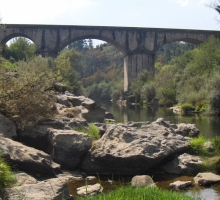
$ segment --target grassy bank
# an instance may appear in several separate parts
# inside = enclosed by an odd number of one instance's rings
[[[200,157],[204,163],[201,168],[201,172],[205,171],[209,171],[218,174],[220,174],[220,137],[218,136],[214,137],[216,138],[206,139],[204,136],[200,135],[199,137],[195,138],[192,139],[190,144],[192,153]]]
[[[166,190],[163,190],[159,188],[155,187],[138,187],[126,186],[128,187],[123,186],[114,191],[112,191],[108,193],[102,193],[98,195],[91,197],[78,197],[77,200],[88,200],[86,199],[93,200],[191,200],[196,199],[183,194],[185,193],[174,192]]]

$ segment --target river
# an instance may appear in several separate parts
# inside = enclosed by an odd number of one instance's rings
[[[205,116],[201,114],[182,115],[173,113],[170,109],[164,107],[160,107],[157,109],[147,106],[138,106],[136,105],[122,106],[109,102],[102,102],[97,104],[105,108],[107,112],[109,112],[113,114],[116,122],[120,122],[125,123],[129,121],[139,122],[140,121],[154,121],[159,118],[163,118],[167,121],[177,124],[182,123],[188,123],[195,124],[198,129],[199,129],[201,134],[206,138],[213,138],[220,135],[220,117],[213,117]],[[187,191],[188,195],[204,200],[209,200],[220,199],[220,184],[210,188],[197,187],[191,188],[193,189]],[[185,181],[185,177],[169,178],[168,177],[162,180],[160,176],[159,180],[160,179],[157,183],[158,186],[165,189],[169,189],[169,184],[177,180],[181,180]],[[188,180],[192,180],[192,177],[188,177]]]
[[[205,136],[204,137],[208,138],[212,138],[218,136],[220,136],[220,117],[211,117],[205,116],[201,114],[182,115],[173,113],[170,109],[164,107],[160,107],[157,109],[147,106],[132,105],[126,106],[120,106],[116,104],[109,102],[99,102],[97,104],[105,108],[107,112],[109,112],[113,114],[116,122],[118,123],[120,122],[125,123],[129,121],[139,122],[142,121],[154,121],[159,118],[163,118],[167,121],[169,121],[176,124],[183,123],[188,123],[195,124],[198,129],[199,129],[201,134]]]

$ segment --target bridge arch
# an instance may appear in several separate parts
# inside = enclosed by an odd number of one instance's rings
[[[34,40],[29,36],[25,34],[19,33],[13,33],[9,35],[8,35],[1,40],[1,45],[3,45],[3,46],[10,40],[17,37],[22,37],[27,38],[33,42],[34,44]]]
[[[158,53],[156,52],[164,46],[164,45],[169,44],[173,42],[185,42],[193,44],[197,46],[203,43],[205,41],[197,40],[199,39],[189,38],[180,38],[176,39],[168,40],[164,41],[164,43],[160,44],[155,47],[155,53]]]
[[[58,52],[59,52],[63,49],[68,45],[79,40],[88,39],[96,39],[101,40],[108,43],[112,45],[116,48],[121,52],[122,52],[123,55],[126,55],[126,51],[125,47],[122,46],[118,43],[113,40],[106,37],[94,35],[83,35],[85,36],[78,37],[74,38],[76,37],[66,39],[63,41],[61,41],[61,44],[59,48],[58,47]]]

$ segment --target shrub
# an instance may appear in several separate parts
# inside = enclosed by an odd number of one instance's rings
[[[7,164],[3,158],[2,159],[0,154],[0,191],[6,187],[8,187],[12,185],[14,182],[15,184],[15,179],[9,165]]]
[[[190,141],[190,145],[193,151],[197,154],[205,154],[206,152],[204,148],[204,144],[207,140],[201,135],[198,137],[194,138]]]
[[[156,93],[155,83],[151,81],[152,82],[144,83],[146,84],[142,87],[141,92],[141,96],[142,98],[147,100],[147,102],[151,102],[154,97],[155,99]]]
[[[181,105],[181,110],[182,110],[184,114],[188,112],[189,111],[195,110],[194,109],[194,108],[192,104],[188,103],[185,103]]]
[[[36,122],[40,119],[46,117],[51,116],[52,112],[52,108],[54,104],[54,100],[52,97],[52,91],[50,90],[53,86],[54,80],[54,76],[52,70],[50,67],[50,63],[48,59],[40,57],[38,57],[33,60],[26,62],[22,61],[17,64],[17,68],[16,72],[7,72],[7,74],[5,69],[1,69],[0,78],[0,113],[6,116],[16,123],[19,128],[23,128],[26,123],[31,122]]]
[[[88,129],[84,127],[82,127],[74,129],[75,130],[79,132],[85,133],[89,135],[93,140],[99,139],[100,137],[100,132],[97,127],[98,126],[93,125],[95,124],[90,123],[89,126],[89,128]]]
[[[195,110],[201,112],[206,111],[208,108],[208,101],[206,100],[202,100],[204,101],[199,101],[195,103]]]
[[[220,153],[220,137],[218,136],[217,136],[213,139],[212,140],[213,144],[216,152],[219,153]],[[219,163],[220,163],[220,162],[219,161]]]

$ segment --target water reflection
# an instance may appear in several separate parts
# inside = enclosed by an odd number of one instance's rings
[[[173,113],[170,109],[165,108],[161,108],[161,107],[158,109],[147,106],[136,106],[138,105],[121,106],[114,104],[110,102],[99,102],[98,104],[103,107],[105,107],[108,112],[110,112],[114,115],[116,122],[121,122],[126,123],[129,121],[153,121],[161,117],[165,119],[166,121],[170,121],[172,123],[189,123],[196,124],[197,127],[204,136],[208,138],[212,138],[220,135],[220,130],[219,132],[220,124],[220,118],[218,117],[209,117],[197,114],[193,115],[188,115],[184,116]]]
[[[213,190],[215,189],[209,188],[208,189],[194,190],[188,191],[186,194],[194,198],[205,200],[219,200],[219,196],[217,192],[218,191]]]

